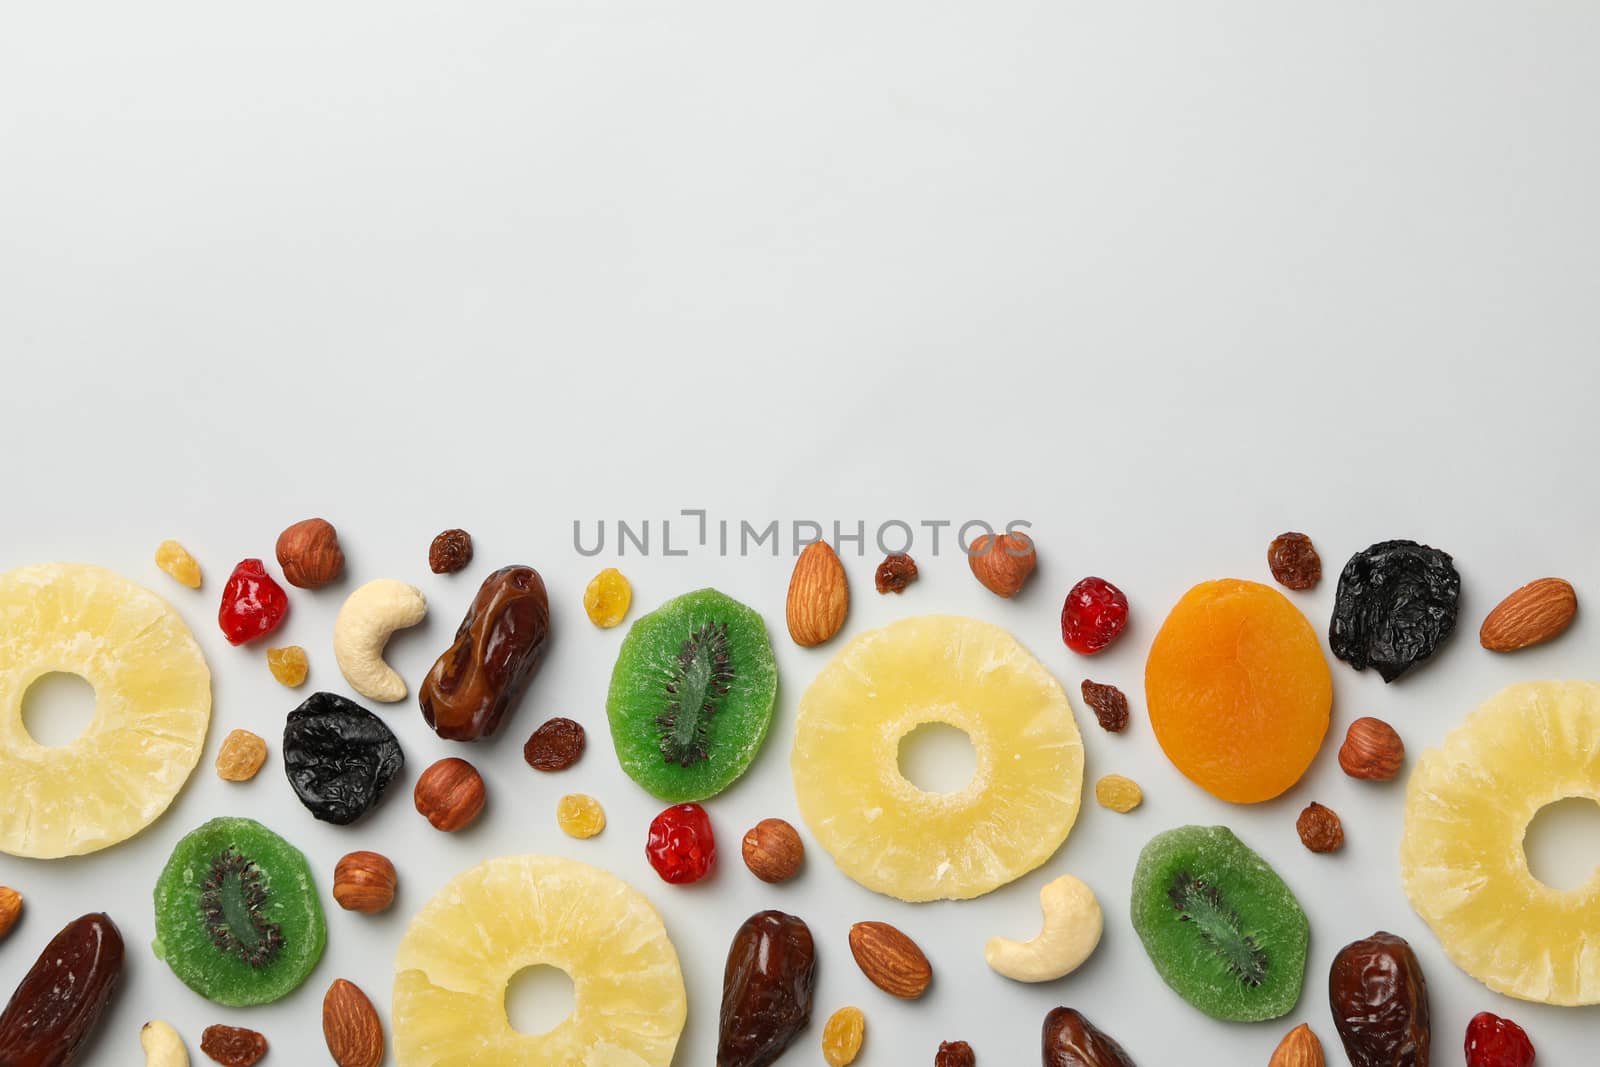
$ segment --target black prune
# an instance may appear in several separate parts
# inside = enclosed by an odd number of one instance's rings
[[[404,757],[395,735],[376,715],[352,701],[332,693],[317,692],[288,715],[283,738],[283,758],[287,777],[298,798],[317,819],[343,826],[355,821],[377,805],[389,783],[404,766]]]
[[[1452,630],[1456,621],[1460,579],[1450,554],[1406,539],[1381,542],[1353,555],[1340,574],[1329,635],[1332,653],[1359,670],[1374,666],[1386,683],[1394,680],[1416,663],[1428,658]]]

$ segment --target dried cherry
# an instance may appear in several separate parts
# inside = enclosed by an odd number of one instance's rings
[[[1346,946],[1336,955],[1329,974],[1329,999],[1334,1021],[1352,1067],[1428,1067],[1431,1039],[1427,985],[1417,958],[1406,940],[1383,931]]]
[[[1125,629],[1129,614],[1129,603],[1125,594],[1113,584],[1100,577],[1089,577],[1080,581],[1068,592],[1061,615],[1061,630],[1064,643],[1075,652],[1086,655],[1096,654],[1110,645]]]
[[[1093,711],[1100,726],[1108,732],[1122,732],[1127,728],[1129,721],[1129,703],[1125,694],[1117,686],[1097,683],[1086,679],[1081,684],[1081,694],[1084,701]]]
[[[1460,578],[1449,554],[1407,539],[1377,543],[1351,557],[1340,575],[1329,633],[1332,653],[1359,670],[1374,666],[1385,682],[1392,682],[1416,663],[1428,658],[1450,633],[1456,623]]]
[[[766,1067],[778,1059],[808,1024],[811,1015],[815,976],[815,947],[810,929],[801,918],[770,909],[756,914],[744,922],[735,935],[726,962],[721,1007],[717,1067]]]
[[[1535,1059],[1535,1050],[1525,1031],[1515,1022],[1483,1011],[1472,1018],[1466,1030],[1465,1053],[1467,1067],[1531,1067]]]
[[[283,757],[286,774],[297,797],[317,819],[340,825],[353,823],[377,804],[391,780],[403,769],[404,757],[395,735],[376,715],[352,701],[332,693],[316,692],[288,715],[283,735]]]
[[[1320,557],[1308,535],[1297,532],[1285,532],[1273,540],[1269,546],[1267,557],[1270,569],[1274,579],[1287,588],[1296,591],[1312,589],[1320,580],[1322,572]]]
[[[286,592],[265,570],[262,560],[255,558],[242,560],[234,569],[225,583],[218,614],[219,627],[230,644],[239,645],[270,633],[278,627],[287,613],[289,604]]]
[[[699,881],[708,874],[715,861],[716,849],[713,828],[705,811],[699,804],[687,803],[670,807],[660,813],[651,823],[646,848],[647,857],[652,867],[663,880],[671,884],[689,884]]]
[[[571,766],[582,756],[586,746],[586,734],[582,725],[568,718],[554,717],[541,724],[530,736],[524,746],[524,760],[534,769],[547,772],[561,771]]]

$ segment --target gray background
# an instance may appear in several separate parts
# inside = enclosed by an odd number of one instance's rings
[[[1555,645],[1503,658],[1476,648],[1476,623],[1505,591],[1545,573],[1600,591],[1593,490],[1599,156],[1594,135],[1600,9],[1583,4],[836,3],[624,3],[7,5],[0,13],[0,493],[6,567],[65,557],[104,563],[168,595],[193,626],[214,670],[215,717],[203,764],[168,815],[136,840],[91,858],[48,864],[0,858],[0,879],[28,895],[27,916],[0,950],[0,989],[10,989],[50,934],[82,910],[109,909],[132,945],[130,977],[89,1062],[136,1063],[138,1024],[165,1016],[195,1045],[204,1025],[223,1020],[264,1030],[279,1061],[322,1058],[317,1006],[334,976],[356,980],[386,1009],[393,950],[408,918],[450,875],[488,856],[538,849],[602,864],[644,890],[663,911],[685,965],[692,1008],[678,1063],[711,1063],[722,958],[737,920],[766,905],[805,915],[822,945],[816,1026],[788,1059],[814,1064],[821,1018],[847,1002],[868,1012],[867,1067],[930,1062],[939,1039],[968,1039],[984,1063],[1032,1063],[1045,1010],[1072,1003],[1122,1040],[1141,1063],[1260,1063],[1299,1020],[1332,1040],[1323,976],[1340,945],[1384,927],[1413,939],[1431,979],[1440,1063],[1457,1063],[1465,1020],[1486,1008],[1523,1021],[1548,1067],[1585,1063],[1597,1015],[1504,1001],[1454,969],[1403,898],[1395,860],[1404,790],[1349,781],[1333,759],[1338,736],[1363,713],[1393,720],[1417,754],[1507,682],[1594,675],[1595,627],[1585,617]],[[875,554],[845,556],[856,599],[845,636],[916,611],[967,612],[1010,627],[1075,691],[1084,674],[1130,690],[1135,726],[1112,738],[1081,711],[1090,779],[1117,770],[1144,783],[1148,803],[1126,818],[1093,807],[1045,869],[971,904],[906,906],[858,890],[814,847],[803,878],[769,889],[737,862],[737,839],[759,817],[795,815],[786,759],[798,696],[834,649],[798,650],[782,632],[786,557],[660,556],[660,520],[696,506],[733,521],[1031,520],[1044,559],[1026,595],[1004,604],[977,587],[960,555],[915,547],[925,578],[898,600],[870,591]],[[512,560],[541,568],[556,606],[554,651],[503,738],[471,750],[493,793],[482,824],[455,838],[433,833],[408,803],[416,771],[446,752],[409,702],[385,712],[410,756],[407,777],[369,822],[345,830],[314,822],[289,796],[277,754],[251,785],[219,783],[209,765],[226,731],[245,726],[272,738],[297,699],[268,677],[261,648],[228,648],[211,620],[226,570],[310,513],[337,522],[351,562],[345,585],[295,600],[282,640],[311,650],[314,686],[342,690],[328,636],[342,593],[378,575],[416,581],[433,602],[428,623],[393,642],[393,660],[414,684],[444,645],[483,574]],[[1464,575],[1461,630],[1434,663],[1391,686],[1337,664],[1334,734],[1304,783],[1279,801],[1245,810],[1206,797],[1165,762],[1143,717],[1141,663],[1160,618],[1188,585],[1220,574],[1265,579],[1265,543],[1286,527],[1310,532],[1331,572],[1370,541],[1411,536],[1453,551]],[[647,869],[640,845],[656,806],[615,767],[603,722],[603,695],[622,629],[599,633],[582,617],[581,589],[601,564],[621,563],[642,609],[711,582],[764,611],[784,678],[773,737],[746,779],[710,804],[725,858],[709,884],[669,889]],[[306,850],[326,888],[337,856],[356,847],[388,852],[402,869],[399,904],[378,919],[331,911],[329,954],[303,990],[272,1008],[226,1012],[193,996],[148,954],[151,884],[177,837],[216,811],[257,814]],[[1313,953],[1301,1007],[1281,1023],[1236,1027],[1206,1020],[1161,985],[1126,922],[1126,890],[1138,848],[1160,829],[1224,821],[1277,865],[1312,915]],[[1039,885],[1068,871],[1092,884],[1108,912],[1104,945],[1082,972],[1042,988],[1007,984],[981,962],[988,935],[1031,936]],[[939,977],[922,1003],[890,1002],[848,960],[847,925],[870,917],[897,922],[929,950]],[[1121,643],[1091,664],[1062,648],[1055,623],[1065,588],[1093,572],[1130,594],[1135,620]],[[593,729],[588,757],[558,781],[526,770],[519,742],[547,714],[576,716]],[[573,551],[572,522],[655,519],[652,557],[590,560]],[[1545,860],[1575,882],[1600,859],[1594,811],[1540,841]],[[1315,798],[1343,813],[1350,843],[1335,857],[1311,856],[1295,839],[1294,814]],[[612,825],[590,843],[558,834],[553,804],[567,790],[598,795]],[[426,573],[428,539],[455,524],[478,536],[479,561],[454,579]],[[174,587],[149,560],[164,537],[185,541],[208,568],[201,594]],[[1296,602],[1323,628],[1332,576]]]

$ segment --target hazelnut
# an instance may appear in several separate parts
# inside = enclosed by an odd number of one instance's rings
[[[19,918],[22,908],[22,897],[16,890],[0,885],[0,940],[4,939]]]
[[[365,913],[383,912],[393,903],[397,881],[396,871],[390,860],[380,854],[368,851],[356,851],[343,856],[336,865],[332,894],[339,905],[347,910]]]
[[[1376,718],[1364,717],[1352,722],[1338,756],[1340,765],[1346,774],[1353,778],[1386,782],[1396,777],[1404,761],[1404,746],[1400,737],[1390,725]]]
[[[325,586],[339,578],[344,568],[344,556],[333,525],[321,518],[312,518],[293,524],[280,534],[276,543],[276,557],[286,580],[292,585],[300,588],[315,589]]]
[[[804,856],[804,846],[795,828],[787,821],[777,818],[768,818],[761,821],[744,836],[742,850],[744,862],[754,875],[766,883],[781,883],[794,877],[802,864]]]
[[[1035,568],[1037,561],[1036,550],[1032,541],[1026,534],[1007,533],[999,535],[984,535],[973,541],[968,550],[969,564],[974,575],[988,590],[1003,598],[1010,598],[1020,590]]]
[[[446,832],[455,832],[468,826],[476,819],[484,806],[486,795],[484,783],[476,769],[465,760],[449,757],[436,762],[426,769],[418,779],[414,792],[415,807],[436,829]]]

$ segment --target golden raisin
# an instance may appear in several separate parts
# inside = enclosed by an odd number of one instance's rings
[[[1142,790],[1136,782],[1122,775],[1111,774],[1103,777],[1097,782],[1095,789],[1096,800],[1102,806],[1118,813],[1129,813],[1142,803]]]
[[[295,688],[303,684],[308,674],[308,658],[302,646],[292,645],[279,648],[269,649],[267,653],[268,666],[275,679],[286,687]]]
[[[822,1049],[825,1060],[832,1067],[845,1067],[855,1060],[863,1043],[865,1028],[865,1020],[861,1009],[852,1006],[836,1010],[826,1022],[822,1036]]]
[[[247,730],[235,729],[226,737],[216,760],[216,767],[219,777],[226,781],[241,782],[250,780],[257,774],[264,762],[267,754],[267,746],[263,739]]]
[[[599,628],[610,628],[619,624],[626,616],[631,603],[631,584],[616,568],[607,568],[599,573],[587,586],[584,596],[584,606],[589,618]]]
[[[202,583],[202,572],[199,564],[191,554],[180,544],[173,540],[166,540],[159,545],[155,554],[155,562],[159,568],[180,583],[192,589],[199,589]]]
[[[580,839],[592,838],[601,832],[607,823],[603,808],[594,797],[583,794],[569,794],[562,797],[558,803],[557,814],[559,827],[569,836]]]

